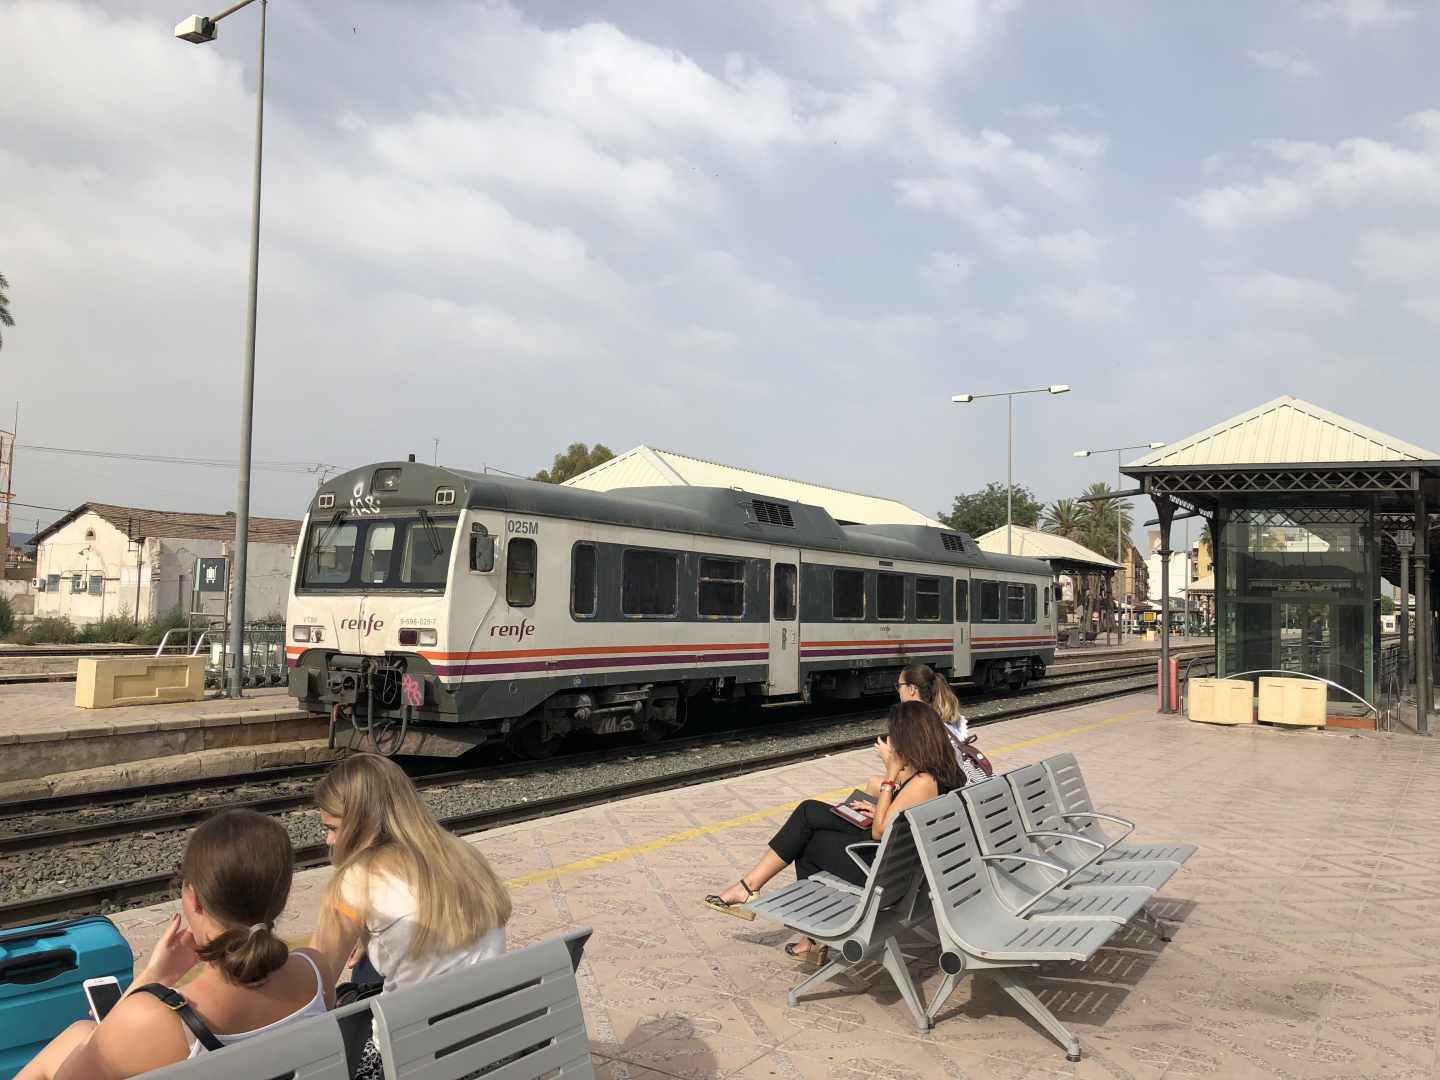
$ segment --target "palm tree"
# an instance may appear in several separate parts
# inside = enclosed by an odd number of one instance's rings
[[[4,290],[8,289],[9,285],[4,275],[0,273],[0,326],[13,327],[14,321],[8,310],[9,301]],[[0,347],[3,347],[3,337],[0,337]]]
[[[1101,501],[1084,502],[1079,504],[1082,508],[1080,535],[1075,538],[1096,552],[1120,561],[1122,554],[1115,549],[1118,513],[1121,532],[1127,537],[1133,526],[1133,519],[1128,508],[1114,498]],[[1114,494],[1114,490],[1105,481],[1089,484],[1082,496],[1087,498],[1100,497]]]
[[[1083,512],[1075,500],[1066,498],[1058,500],[1050,505],[1045,511],[1042,527],[1043,531],[1069,538],[1074,538],[1083,530]]]

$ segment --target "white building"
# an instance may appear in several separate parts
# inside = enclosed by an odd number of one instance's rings
[[[718,463],[641,445],[564,482],[565,485],[596,491],[614,491],[628,488],[658,486],[687,486],[737,488],[751,494],[773,497],[823,507],[841,524],[900,524],[942,527],[940,523],[893,499],[851,492]]]
[[[79,625],[122,614],[145,620],[176,609],[190,611],[197,558],[229,557],[234,545],[235,521],[233,513],[221,515],[150,510],[87,502],[36,535],[35,617],[64,616]],[[247,576],[246,615],[250,621],[285,611],[300,521],[286,519],[251,518]],[[196,610],[222,616],[227,600],[225,592],[201,592]]]

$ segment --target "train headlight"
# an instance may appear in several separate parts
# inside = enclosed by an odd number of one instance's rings
[[[434,646],[437,642],[437,631],[432,628],[401,628],[399,632],[399,643],[403,646]]]
[[[297,625],[292,626],[292,639],[297,642],[308,642],[317,643],[323,641],[323,626]]]

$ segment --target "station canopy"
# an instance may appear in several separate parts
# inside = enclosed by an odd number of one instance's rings
[[[996,554],[1007,554],[1007,528],[1012,531],[1010,553],[1016,556],[1043,559],[1050,563],[1054,572],[1062,574],[1082,574],[1111,573],[1121,569],[1120,564],[1066,537],[1023,526],[1002,526],[976,538],[976,542],[982,550]]]
[[[568,486],[606,493],[634,487],[685,486],[739,489],[754,494],[822,507],[840,524],[888,525],[893,524],[945,527],[939,522],[896,500],[820,485],[641,445],[564,482]]]

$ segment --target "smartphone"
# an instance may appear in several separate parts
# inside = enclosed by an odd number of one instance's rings
[[[105,976],[85,980],[82,984],[84,992],[89,1002],[92,1015],[97,1022],[102,1021],[123,995],[116,976]]]

